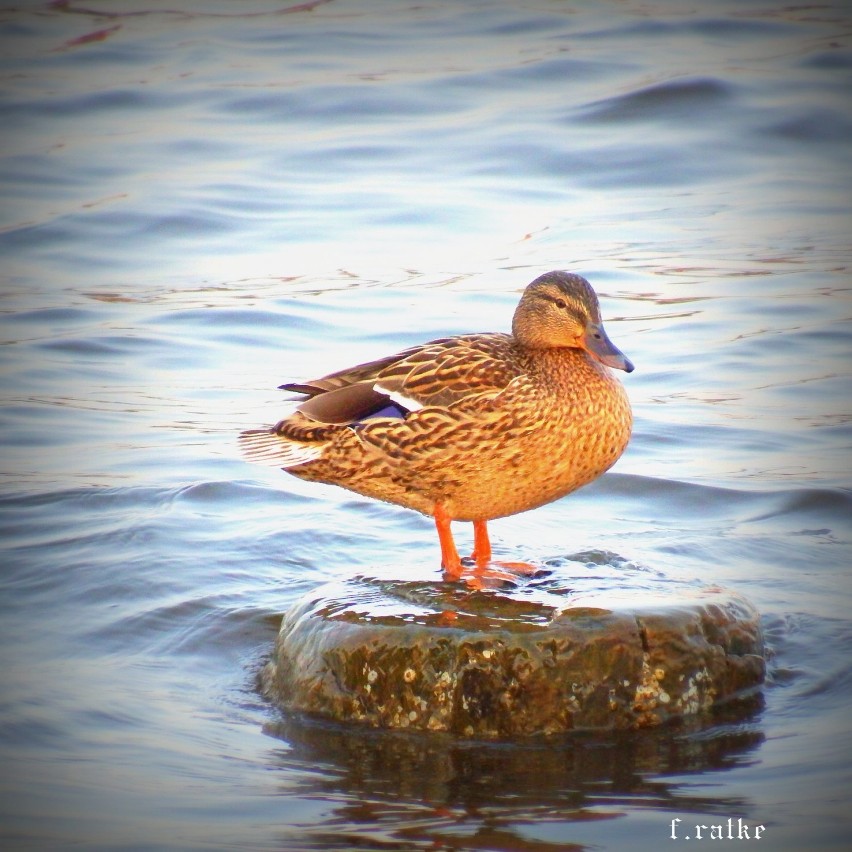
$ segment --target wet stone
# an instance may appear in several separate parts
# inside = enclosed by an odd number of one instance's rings
[[[610,554],[594,553],[552,563],[546,571],[501,588],[474,591],[460,585],[396,576],[361,576],[323,586],[303,598],[285,615],[272,658],[260,676],[265,694],[286,709],[376,727],[441,731],[472,738],[508,738],[585,729],[609,730],[654,727],[674,718],[706,714],[721,704],[752,695],[764,680],[765,660],[758,613],[748,601],[730,590],[679,583]]]

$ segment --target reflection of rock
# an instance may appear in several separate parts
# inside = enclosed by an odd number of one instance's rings
[[[681,723],[634,731],[588,732],[543,738],[527,738],[508,743],[464,740],[447,734],[415,735],[408,731],[380,730],[354,725],[336,725],[299,715],[286,715],[267,724],[265,732],[286,742],[286,749],[270,751],[285,771],[279,775],[288,796],[293,795],[293,777],[302,767],[299,795],[338,804],[325,811],[326,826],[317,827],[317,836],[327,838],[344,822],[361,824],[363,843],[352,842],[348,848],[375,848],[375,831],[402,829],[388,838],[386,848],[396,848],[390,840],[411,841],[411,829],[418,827],[435,840],[434,848],[472,848],[469,840],[453,846],[447,838],[484,823],[519,828],[539,821],[548,822],[557,814],[565,821],[620,817],[630,797],[645,809],[668,811],[676,800],[678,811],[721,814],[748,813],[748,801],[690,781],[690,774],[749,761],[765,738],[755,717],[763,704],[759,692],[746,702],[726,705],[710,720],[696,716]],[[297,850],[327,848],[319,839],[313,844],[306,842],[307,825],[299,825]],[[352,803],[361,803],[376,810],[376,817],[352,820]],[[528,849],[529,837],[488,849]]]
[[[621,585],[596,573],[592,590],[578,591],[584,578],[534,579],[507,591],[471,592],[447,584],[360,578],[321,588],[301,601],[284,619],[274,656],[262,675],[266,693],[287,708],[380,727],[445,731],[468,737],[495,738],[586,729],[654,727],[671,718],[697,714],[759,686],[764,676],[763,648],[757,613],[745,599],[717,587],[692,591],[662,580],[630,582],[638,570],[627,564],[617,566]]]

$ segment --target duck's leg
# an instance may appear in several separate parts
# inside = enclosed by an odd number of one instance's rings
[[[473,521],[474,535],[474,549],[471,558],[475,561],[478,566],[486,566],[491,560],[492,552],[487,527],[487,521],[483,520]]]
[[[492,552],[487,527],[487,522],[483,520],[473,521],[474,529],[474,550],[471,557],[476,562],[476,569],[480,574],[485,573],[496,579],[511,580],[518,574],[530,574],[538,570],[534,565],[521,562],[510,562],[499,560],[492,563]]]
[[[445,579],[455,582],[461,578],[462,570],[461,561],[453,538],[450,526],[451,519],[441,503],[436,503],[434,510],[434,518],[441,549],[441,558]]]

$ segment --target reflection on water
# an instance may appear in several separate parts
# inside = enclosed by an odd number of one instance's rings
[[[849,737],[850,393],[850,18],[845,3],[653,2],[401,4],[387,0],[338,0],[290,4],[142,0],[70,2],[8,8],[0,14],[3,144],[0,154],[0,494],[1,838],[11,848],[658,849],[676,816],[743,817],[765,824],[771,849],[844,848],[848,841]],[[621,570],[636,575],[647,592],[725,586],[755,602],[771,652],[765,703],[746,718],[643,734],[497,746],[339,729],[280,715],[260,698],[255,683],[285,610],[310,589],[350,577],[406,576],[416,591],[436,583],[438,554],[431,523],[418,515],[243,463],[235,442],[241,429],[278,418],[288,404],[275,387],[447,334],[506,329],[521,288],[553,267],[583,272],[599,291],[610,332],[638,368],[625,381],[636,415],[635,437],[612,473],[563,501],[491,524],[495,557],[573,571],[582,595],[615,595]],[[545,574],[528,591],[531,606],[559,599]]]
[[[622,818],[633,804],[683,815],[751,817],[752,806],[747,797],[689,790],[688,776],[712,770],[723,771],[753,761],[762,740],[759,702],[744,721],[742,707],[737,708],[735,721],[728,723],[723,712],[707,730],[692,722],[671,729],[614,735],[575,735],[510,746],[459,741],[433,734],[420,736],[337,727],[305,719],[291,718],[268,724],[265,732],[288,743],[277,768],[286,779],[290,767],[300,764],[329,767],[321,777],[305,778],[298,795],[335,802],[321,825],[300,824],[281,834],[284,848],[381,848],[382,843],[417,841],[417,848],[431,848],[565,849],[565,843],[530,840],[526,830],[518,832],[517,826],[550,826],[565,821],[584,823]]]

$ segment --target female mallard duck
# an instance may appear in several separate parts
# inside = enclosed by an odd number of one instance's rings
[[[543,274],[527,286],[514,315],[511,334],[485,333],[443,338],[314,380],[280,386],[308,397],[292,414],[270,428],[242,432],[241,442],[246,458],[275,465],[302,479],[339,485],[365,495],[434,516],[446,578],[460,579],[463,567],[449,527],[452,520],[474,522],[474,561],[482,569],[492,558],[486,521],[531,509],[559,498],[596,479],[619,459],[630,438],[632,416],[625,390],[607,367],[633,371],[633,365],[609,340],[602,326],[598,299],[590,284],[579,275],[558,271]]]

